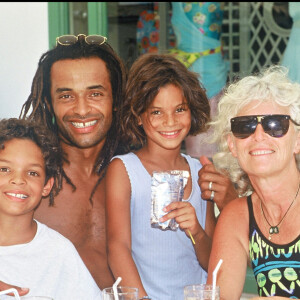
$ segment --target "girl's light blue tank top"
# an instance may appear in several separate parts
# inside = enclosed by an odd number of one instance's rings
[[[185,285],[205,283],[207,278],[207,274],[201,267],[197,259],[191,240],[180,228],[176,231],[167,230],[163,231],[157,228],[152,228],[150,223],[151,207],[151,176],[144,167],[138,157],[133,153],[114,157],[122,160],[128,173],[131,185],[131,226],[132,248],[132,255],[140,275],[144,288],[152,300],[184,300],[183,291]],[[201,199],[201,192],[198,183],[198,172],[201,166],[199,161],[187,155],[183,154],[189,164],[192,180],[192,191],[189,198],[183,201],[189,201],[195,208],[200,225],[205,229],[206,209],[206,201]]]

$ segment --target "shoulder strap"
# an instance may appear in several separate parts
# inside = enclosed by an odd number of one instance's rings
[[[247,195],[247,200],[249,215],[249,238],[250,240],[252,235],[254,224],[254,216],[252,200],[251,195],[249,195],[248,197]]]

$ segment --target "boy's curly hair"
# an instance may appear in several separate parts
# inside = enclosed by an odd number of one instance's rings
[[[9,119],[4,119],[0,120],[0,151],[5,148],[5,142],[15,139],[26,139],[30,140],[36,144],[41,150],[44,159],[45,165],[46,180],[45,183],[52,177],[54,178],[54,182],[53,186],[49,195],[50,199],[49,202],[49,206],[54,206],[54,198],[59,192],[61,188],[61,180],[60,180],[63,175],[63,169],[62,167],[64,158],[63,157],[63,153],[56,135],[54,134],[45,127],[33,121],[27,120],[23,120],[15,118],[11,118]]]

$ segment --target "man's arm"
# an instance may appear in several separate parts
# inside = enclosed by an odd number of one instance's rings
[[[88,235],[85,239],[82,244],[77,246],[77,249],[82,259],[89,270],[100,289],[112,286],[114,282],[114,278],[108,264],[107,251],[106,221],[105,206],[105,178],[104,178],[98,188],[93,198],[93,207],[91,211],[91,216],[89,220],[89,224],[90,228],[88,231]]]
[[[102,246],[100,249],[91,243],[89,243],[78,249],[78,251],[83,261],[87,267],[97,284],[101,290],[107,287],[111,287],[114,282],[113,276],[108,264],[107,258],[107,254]]]

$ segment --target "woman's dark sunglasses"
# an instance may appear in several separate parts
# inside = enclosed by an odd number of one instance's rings
[[[78,40],[80,36],[84,37],[86,43],[89,44],[96,44],[101,45],[106,42],[107,38],[103,36],[99,35],[89,35],[87,36],[83,34],[80,34],[76,36],[74,35],[66,35],[60,36],[56,38],[56,47],[59,43],[59,45],[67,46],[75,44]]]
[[[236,138],[243,139],[247,138],[254,133],[256,129],[258,124],[261,124],[265,133],[266,133],[273,137],[278,138],[284,136],[288,132],[289,126],[289,119],[295,124],[299,126],[296,122],[291,119],[289,115],[273,114],[275,115],[255,115],[243,116],[235,117],[231,119],[231,130],[233,134]]]

